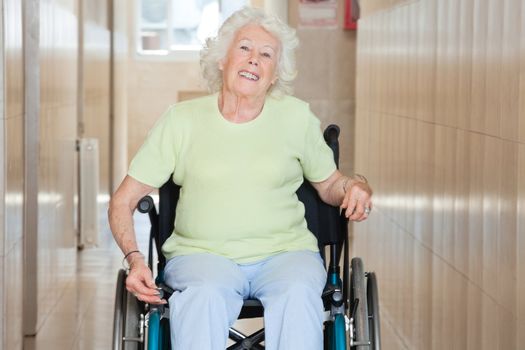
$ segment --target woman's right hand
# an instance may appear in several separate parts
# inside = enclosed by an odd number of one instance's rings
[[[166,300],[160,298],[160,293],[158,288],[156,285],[152,276],[152,272],[146,264],[143,257],[139,259],[134,259],[130,264],[130,269],[126,281],[126,289],[140,300],[150,304],[167,304]]]

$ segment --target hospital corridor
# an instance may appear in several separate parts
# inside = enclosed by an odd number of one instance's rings
[[[174,350],[208,349],[332,350],[525,350],[525,0],[0,0],[0,350]],[[184,261],[196,261],[197,282],[177,274]],[[194,309],[201,314],[178,321],[193,305],[185,295],[212,301]],[[217,287],[204,297],[193,289],[196,285]],[[154,209],[138,199],[151,191]],[[286,293],[297,285],[306,287],[289,298]],[[227,277],[216,282],[217,270]],[[223,326],[232,320],[234,329]]]

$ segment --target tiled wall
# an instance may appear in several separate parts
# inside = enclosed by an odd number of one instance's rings
[[[112,104],[113,108],[114,124],[112,139],[113,145],[113,176],[112,180],[113,188],[109,190],[112,193],[123,179],[127,171],[128,164],[127,160],[128,130],[128,91],[127,87],[128,81],[128,57],[129,53],[128,38],[128,24],[129,0],[113,0],[114,7],[113,16],[113,30],[112,34],[114,43],[113,48],[114,57],[113,76],[113,99]]]
[[[354,253],[363,256],[368,268],[377,272],[380,285],[384,349],[525,349],[525,155],[525,4],[519,0],[491,1],[420,0],[391,3],[384,0],[373,11],[362,1],[364,17],[359,22],[357,58],[356,166],[367,174],[375,190],[375,208],[367,223],[355,225]]]
[[[22,52],[22,20],[21,3],[16,0],[3,0],[3,39],[4,57],[3,106],[2,122],[3,126],[0,149],[2,154],[4,169],[2,186],[4,198],[2,217],[2,226],[0,230],[0,301],[2,313],[0,324],[0,348],[13,349],[21,347],[22,341],[22,278],[22,259],[23,243],[22,239],[23,171],[23,110],[23,75]]]
[[[76,232],[75,228],[76,208],[75,200],[77,181],[77,156],[76,151],[77,121],[78,17],[78,0],[40,1],[40,82],[40,145],[38,171],[39,202],[38,241],[38,321],[37,328],[41,326],[61,296],[62,291],[75,275],[76,259]]]
[[[78,136],[85,138],[97,138],[99,146],[100,168],[99,174],[100,178],[100,193],[109,195],[110,165],[110,57],[110,36],[108,4],[108,0],[81,0],[82,12],[82,62],[80,87],[81,109],[81,128]]]

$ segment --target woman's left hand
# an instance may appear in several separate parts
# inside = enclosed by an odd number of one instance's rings
[[[366,219],[369,215],[372,208],[372,190],[364,176],[356,174],[354,177],[349,177],[342,174],[339,170],[335,170],[326,180],[319,182],[310,182],[314,187],[323,201],[333,206],[338,206],[345,211],[345,216],[352,221],[361,221]]]
[[[367,219],[372,209],[372,200],[371,202],[372,191],[371,187],[365,182],[351,178],[349,181],[350,182],[341,205],[341,209],[345,210],[345,215],[349,220],[358,222]]]

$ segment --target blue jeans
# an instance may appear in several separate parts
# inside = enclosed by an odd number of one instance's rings
[[[253,298],[259,299],[264,307],[265,345],[267,350],[278,350],[307,349],[318,350],[323,348],[323,331],[324,311],[321,295],[326,282],[326,272],[319,254],[308,250],[282,253],[252,264],[238,264],[226,258],[211,254],[198,254],[174,257],[168,261],[165,270],[165,283],[177,291],[169,298],[172,348],[176,350],[216,350],[225,350],[228,338],[228,329],[237,319],[244,299]]]

